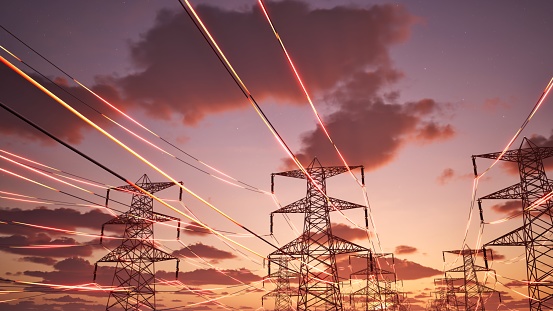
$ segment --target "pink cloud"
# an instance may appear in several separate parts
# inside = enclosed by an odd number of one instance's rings
[[[496,112],[499,110],[506,110],[511,108],[511,105],[510,105],[503,100],[497,97],[493,97],[495,98],[489,98],[485,100],[482,106],[482,110],[489,112]]]
[[[394,253],[399,255],[402,254],[412,254],[417,252],[418,251],[417,248],[410,246],[404,245],[400,245],[396,247]]]
[[[120,78],[114,78],[110,80],[119,86],[127,103],[144,109],[152,116],[167,120],[171,114],[179,113],[186,124],[195,124],[209,114],[244,108],[249,104],[199,34],[184,11],[173,12],[165,10],[159,13],[154,27],[145,33],[140,40],[132,43],[131,54],[135,67],[142,69],[135,74]],[[402,7],[389,5],[375,5],[367,9],[341,6],[330,9],[311,9],[308,4],[297,1],[267,2],[269,9],[279,31],[311,91],[315,93],[331,89],[341,80],[352,78],[360,68],[389,62],[388,47],[404,41],[409,37],[410,28],[417,20]],[[257,7],[242,12],[230,11],[199,4],[197,10],[245,83],[258,100],[273,98],[280,102],[303,104],[305,100],[281,51]],[[176,87],[172,81],[187,81]],[[328,44],[328,37],[334,38],[332,44]]]
[[[234,285],[238,284],[235,278],[245,283],[248,283],[261,280],[262,277],[254,274],[248,269],[243,268],[241,269],[227,269],[219,271],[212,269],[198,269],[193,271],[185,272],[179,274],[179,279],[184,280],[186,284],[193,285],[218,284],[219,285]]]
[[[24,210],[17,208],[0,208],[0,218],[5,221],[14,221],[68,230],[75,230],[78,228],[86,228],[100,231],[99,230],[104,223],[114,217],[95,209],[83,213],[73,209],[65,208],[50,209],[45,207],[38,207],[28,210]],[[0,227],[0,233],[21,234],[27,234],[31,232],[38,232],[38,230],[27,226],[19,225],[5,225]],[[53,231],[47,231],[51,235],[59,235],[64,233]]]
[[[199,256],[208,259],[212,259],[211,262],[214,263],[218,263],[221,261],[219,260],[236,258],[236,255],[230,252],[220,250],[212,246],[201,244],[203,243],[195,243],[197,244],[190,245],[186,248],[182,248],[173,252],[172,254],[173,256],[194,257]]]
[[[522,213],[522,204],[520,200],[511,200],[502,203],[491,206],[492,210],[499,213],[506,214],[509,216],[516,216],[520,217],[522,216],[521,211]]]
[[[343,238],[347,240],[364,240],[368,239],[367,233],[368,232],[364,230],[356,227],[351,227],[346,224],[338,223],[332,223],[331,226],[333,235]]]

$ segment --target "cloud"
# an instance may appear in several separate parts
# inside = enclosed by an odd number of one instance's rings
[[[45,233],[33,233],[25,235],[18,235],[4,236],[0,237],[0,250],[6,252],[14,254],[25,255],[33,257],[35,261],[37,256],[44,257],[56,257],[58,258],[72,256],[84,256],[82,257],[92,256],[93,246],[88,244],[82,244],[73,238],[67,237],[59,237],[54,239]],[[38,246],[37,248],[33,248],[33,246]]]
[[[235,279],[245,283],[250,283],[256,281],[260,281],[262,277],[254,274],[248,269],[243,268],[241,269],[227,269],[218,271],[214,269],[199,269],[187,272],[179,273],[179,279],[184,280],[183,282],[190,285],[203,285],[207,284],[228,285],[235,285],[238,283]]]
[[[439,124],[432,120],[425,119],[440,113],[444,106],[431,99],[426,99],[405,104],[385,104],[383,99],[371,94],[368,98],[351,100],[343,104],[339,110],[323,118],[327,129],[349,163],[354,164],[363,164],[367,170],[373,170],[392,161],[404,145],[409,142],[427,143],[449,139],[454,136],[454,129],[448,124]],[[307,163],[316,156],[324,165],[337,165],[341,163],[337,158],[335,149],[329,142],[320,126],[316,130],[303,134],[301,141],[302,146],[296,155],[303,163]],[[291,160],[285,160],[287,168],[292,167]],[[353,138],[362,136],[362,140]]]
[[[396,272],[398,276],[398,279],[407,280],[414,280],[433,276],[440,275],[444,272],[430,267],[427,267],[412,261],[399,259],[395,258],[395,266]]]
[[[198,236],[205,236],[210,234],[212,233],[208,230],[202,227],[196,222],[192,222],[183,227],[182,231],[187,234],[189,235]]]
[[[381,269],[396,273],[398,280],[415,280],[429,277],[443,274],[442,271],[429,267],[424,266],[415,262],[407,260],[395,258],[393,262],[390,256],[378,259],[378,265]],[[366,268],[366,259],[362,258],[351,257],[351,268],[341,270],[341,277],[348,278],[350,271],[359,271]],[[336,260],[340,263],[348,263],[348,256],[341,256]],[[393,275],[385,274],[384,276],[389,280],[393,280]]]
[[[495,98],[489,98],[485,100],[482,106],[482,110],[492,113],[494,113],[500,110],[506,110],[511,108],[511,105],[510,105],[503,100],[498,97],[493,97]]]
[[[98,304],[88,304],[79,302],[59,304],[47,304],[43,303],[37,304],[34,301],[30,300],[28,301],[20,301],[14,304],[4,303],[0,303],[0,309],[4,310],[17,311],[100,311],[105,310],[106,306]]]
[[[350,241],[353,240],[365,240],[368,238],[367,233],[367,231],[363,230],[363,229],[351,227],[345,224],[339,223],[332,223],[331,226],[333,235],[335,235],[342,238]],[[372,236],[372,232],[370,235]]]
[[[455,171],[454,170],[450,168],[447,168],[442,171],[442,172],[437,178],[437,182],[442,185],[443,185],[449,182],[454,177],[455,173]]]
[[[471,180],[474,178],[474,174],[471,172],[464,174],[460,174],[451,168],[445,168],[442,172],[436,179],[437,183],[441,185],[444,185],[454,180]],[[486,176],[481,180],[489,180],[487,176]]]
[[[33,270],[23,271],[24,275],[41,278],[43,283],[71,285],[76,285],[90,283],[93,279],[94,266],[87,260],[77,257],[71,257],[60,261],[53,265],[54,271],[41,271]],[[111,270],[111,277],[113,277],[113,270],[106,267],[99,266],[99,273],[109,275],[108,269]]]
[[[412,254],[417,252],[418,251],[417,248],[410,246],[404,245],[400,245],[396,247],[394,253],[399,255],[404,254]]]
[[[540,135],[531,135],[530,140],[538,146],[541,147],[553,147],[553,131],[552,129],[551,136],[547,137]],[[544,165],[546,169],[553,169],[553,157],[549,157],[549,158],[544,159]]]
[[[33,209],[27,210],[16,208],[0,208],[0,216],[2,221],[13,221],[56,228],[61,228],[67,230],[75,230],[78,228],[87,228],[99,231],[103,223],[113,218],[111,215],[104,213],[97,209],[93,209],[87,212],[83,213],[74,209],[64,208],[51,209],[44,207],[37,207]],[[0,233],[19,234],[27,234],[31,232],[38,232],[39,230],[27,226],[19,225],[4,225],[0,227]],[[49,235],[62,235],[62,232],[48,231]]]
[[[542,135],[536,134],[530,136],[529,139],[530,141],[539,147],[553,147],[553,129],[549,137],[547,137]],[[515,176],[519,176],[519,169],[516,163],[504,161],[501,166],[504,171],[510,174]],[[553,169],[553,157],[550,157],[543,159],[544,168],[547,170]],[[511,150],[518,149],[521,145],[512,145]],[[529,148],[526,144],[521,147],[524,148]]]
[[[90,127],[66,109],[3,64],[0,67],[0,74],[3,78],[0,87],[0,101],[57,137],[71,144],[81,143],[85,134]],[[46,136],[3,109],[0,115],[0,133],[30,140],[38,141],[46,145],[58,144],[53,140]],[[58,87],[46,79],[35,74],[29,74],[39,83],[79,110],[84,112],[92,120],[104,126],[107,122],[96,113],[90,113],[91,110],[78,101],[65,93],[60,91]],[[98,106],[96,99],[82,88],[73,86],[66,88],[69,92],[93,107]]]
[[[233,82],[183,10],[173,11],[163,10],[158,13],[155,25],[130,46],[132,62],[138,70],[133,74],[118,78],[104,79],[118,86],[127,105],[139,106],[153,117],[167,119],[174,113],[181,115],[184,123],[193,125],[209,114],[244,108],[249,104]],[[386,5],[375,5],[367,9],[341,6],[329,9],[311,9],[307,3],[296,1],[267,2],[268,8],[294,60],[311,92],[316,93],[330,89],[362,68],[389,61],[388,47],[406,40],[410,32],[410,27],[418,20],[400,6]],[[258,101],[270,98],[294,104],[304,104],[305,100],[282,53],[258,7],[242,11],[230,11],[206,5],[198,5],[197,10],[248,88]]]
[[[496,204],[492,206],[491,207],[492,210],[499,213],[506,214],[510,217],[513,216],[521,217],[522,215],[522,204],[520,200],[511,200],[502,203]]]
[[[198,256],[207,259],[211,259],[211,263],[219,263],[223,259],[230,259],[238,257],[231,253],[226,251],[220,250],[212,246],[201,244],[203,243],[195,243],[197,244],[189,245],[188,247],[177,250],[172,253],[173,256],[194,257]]]
[[[50,266],[54,265],[57,261],[49,257],[42,257],[36,256],[32,256],[30,257],[23,257],[19,258],[19,261],[26,262],[28,262],[42,264]]]
[[[94,265],[88,260],[78,257],[71,257],[62,260],[53,265],[53,270],[49,271],[31,270],[22,271],[24,275],[40,278],[42,283],[69,285],[78,285],[91,283],[93,279],[94,269]],[[108,285],[112,285],[112,281],[116,270],[115,263],[105,263],[103,262],[98,264],[96,279],[97,283],[104,286]],[[163,277],[169,280],[175,280],[175,271],[156,270],[156,277]],[[84,292],[82,293],[91,296],[98,296],[102,297],[107,294],[104,292]],[[50,288],[38,287],[32,287],[32,290],[41,291],[48,291]]]
[[[506,259],[506,256],[502,254],[499,253],[493,249],[489,248],[486,249],[488,253],[486,254],[489,261],[494,260],[502,260]],[[478,252],[477,256],[482,257],[483,257],[483,252]]]
[[[55,298],[45,298],[45,300],[60,302],[92,302],[78,297],[68,296],[70,295],[66,295],[61,297]]]

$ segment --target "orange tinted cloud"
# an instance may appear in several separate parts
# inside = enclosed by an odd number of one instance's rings
[[[404,245],[400,245],[396,247],[394,253],[399,255],[400,254],[412,254],[418,251],[417,248],[410,246]]]
[[[185,12],[162,10],[158,15],[155,25],[131,46],[131,59],[138,69],[136,73],[120,78],[113,78],[112,82],[118,85],[128,105],[139,106],[152,116],[167,119],[174,113],[181,115],[184,123],[193,125],[209,114],[244,108],[249,104],[198,32]],[[328,9],[311,9],[307,3],[297,1],[267,2],[268,8],[287,47],[311,92],[316,93],[332,89],[339,81],[351,79],[360,84],[355,75],[363,68],[389,62],[388,47],[406,40],[416,19],[400,6],[376,5],[369,8],[339,7]],[[258,7],[245,11],[230,11],[206,5],[198,5],[196,9],[238,73],[257,100],[272,98],[282,103],[305,104],[305,99],[269,27],[264,20]]]
[[[218,263],[221,261],[219,260],[236,258],[236,255],[226,251],[220,250],[212,246],[201,244],[203,243],[195,243],[197,244],[190,245],[186,248],[183,248],[179,250],[174,251],[171,255],[175,256],[194,257],[199,256],[206,259],[211,259],[212,263]]]

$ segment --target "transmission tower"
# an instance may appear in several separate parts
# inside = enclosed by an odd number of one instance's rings
[[[486,267],[482,267],[475,264],[475,256],[482,250],[471,250],[466,244],[462,250],[443,251],[444,261],[445,261],[445,253],[450,253],[463,257],[463,265],[446,271],[446,278],[448,277],[448,273],[463,273],[463,277],[452,279],[452,284],[448,287],[449,293],[459,293],[464,294],[464,311],[470,311],[485,310],[484,303],[482,296],[483,293],[489,293],[498,292],[493,289],[479,283],[477,273],[480,272],[493,271]],[[454,282],[458,280],[463,283],[459,286],[454,286]]]
[[[101,262],[116,262],[116,267],[112,285],[117,286],[117,290],[111,291],[106,306],[106,310],[131,310],[136,311],[146,309],[156,310],[155,293],[155,273],[154,262],[177,260],[176,272],[178,277],[178,267],[179,259],[167,253],[156,248],[154,240],[154,223],[169,221],[179,221],[180,228],[180,219],[153,212],[153,199],[129,185],[110,189],[132,193],[131,207],[128,212],[124,213],[105,223],[102,227],[103,236],[104,226],[112,224],[125,225],[122,244],[96,262],[94,274],[95,280],[97,265]],[[175,185],[171,182],[151,182],[145,173],[135,184],[151,194]],[[109,200],[109,188],[106,197],[106,207]]]
[[[336,255],[360,252],[368,252],[368,249],[333,235],[331,230],[330,211],[367,207],[361,205],[329,197],[326,194],[326,179],[348,171],[347,167],[342,166],[328,167],[322,167],[319,161],[315,158],[306,169],[308,176],[301,170],[295,170],[272,174],[272,191],[274,192],[274,175],[303,179],[307,180],[307,193],[306,197],[279,209],[271,213],[271,235],[273,230],[273,214],[278,213],[304,213],[304,226],[303,233],[297,238],[269,255],[269,258],[286,256],[299,259],[300,263],[297,311],[314,310],[319,307],[325,310],[343,310],[336,259]],[[363,176],[363,166],[354,166],[349,169],[361,168]]]
[[[428,310],[437,311],[459,311],[459,304],[456,297],[455,293],[461,291],[457,288],[455,288],[454,283],[459,283],[457,282],[465,279],[461,278],[452,278],[447,276],[444,278],[438,278],[434,279],[434,284],[436,289],[437,289],[434,293],[436,299],[432,299]]]
[[[522,211],[523,225],[516,229],[485,244],[484,246],[525,246],[528,286],[528,291],[530,311],[553,309],[553,283],[550,279],[553,275],[553,242],[551,238],[551,232],[553,232],[553,221],[551,196],[553,189],[553,182],[547,178],[543,163],[544,158],[553,157],[553,147],[539,147],[525,137],[519,148],[507,151],[503,155],[499,152],[473,156],[474,171],[477,176],[475,160],[476,157],[500,160],[517,163],[521,182],[478,199],[479,205],[483,199],[501,199],[522,200]],[[482,219],[482,210],[480,205],[481,217]]]
[[[290,311],[294,310],[292,304],[292,296],[297,296],[297,289],[293,290],[290,286],[290,278],[297,277],[297,273],[292,272],[288,267],[288,263],[293,259],[289,257],[279,257],[277,258],[272,258],[271,261],[275,262],[278,266],[278,271],[274,273],[269,274],[268,278],[276,279],[276,288],[270,292],[262,296],[262,306],[264,300],[270,297],[275,297],[275,304],[274,311]]]
[[[363,276],[366,281],[366,286],[350,294],[350,305],[354,306],[355,296],[361,296],[362,301],[364,306],[364,310],[391,310],[400,303],[399,293],[391,288],[391,281],[384,276],[388,275],[392,275],[395,283],[396,278],[395,273],[380,268],[379,262],[377,262],[378,258],[382,258],[391,255],[393,260],[393,254],[373,254],[371,250],[366,254],[360,254],[350,255],[350,265],[351,263],[351,258],[360,258],[366,260],[366,268],[352,273],[350,275],[350,282],[352,276]]]

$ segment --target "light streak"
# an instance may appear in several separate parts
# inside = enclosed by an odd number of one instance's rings
[[[383,251],[382,247],[373,218],[367,191],[365,186],[353,173],[344,157],[335,143],[332,139],[309,94],[305,86],[295,65],[274,25],[264,4],[263,0],[257,0],[274,34],[292,69],[296,78],[300,85],[318,121],[318,122],[329,141],[333,146],[349,173],[356,182],[361,188],[364,195],[365,205],[370,210],[370,215],[371,223],[374,229],[375,236],[381,251]],[[363,228],[355,223],[340,211],[343,217],[344,217],[355,226],[358,228],[366,231],[368,240],[371,240],[368,228]],[[334,206],[335,211],[337,210]]]
[[[257,236],[268,244],[272,245],[272,244],[256,234],[213,205],[190,190],[159,168],[113,136],[95,123],[80,113],[22,71],[9,62],[4,57],[0,56],[0,61],[2,62],[29,82],[49,96],[61,105],[107,137],[124,149],[168,179],[200,201],[243,229]],[[176,212],[191,220],[195,219],[172,206],[143,189],[132,182],[124,178],[121,178],[124,180],[130,185],[162,204]],[[245,246],[225,236],[206,225],[200,221],[196,220],[201,226],[219,236],[245,249],[261,258],[265,258],[265,257],[252,249]]]
[[[518,130],[510,141],[497,158],[483,173],[478,176],[478,180],[482,177],[494,166],[498,163],[514,142],[518,137],[522,131],[526,126],[541,106],[547,97],[553,87],[553,77],[551,79],[546,87],[532,110],[529,115]]]
[[[50,174],[85,184],[95,187],[102,188],[104,189],[113,187],[113,186],[102,184],[102,183],[68,173],[61,170],[44,164],[39,162],[34,161],[16,154],[0,149],[0,152],[4,153],[17,158],[34,164],[43,167],[47,168],[56,172],[54,172],[43,170]],[[81,178],[79,179],[73,178],[58,173],[62,173]]]
[[[485,222],[485,224],[492,224],[490,225],[502,223],[514,218],[515,218],[521,215],[525,212],[530,211],[536,208],[537,206],[547,202],[548,201],[553,197],[553,191],[550,191],[548,194],[541,198],[533,202],[530,206],[526,207],[523,211],[513,215],[506,217],[502,219],[490,222]]]
[[[94,194],[93,192],[83,188],[77,186],[57,178],[49,175],[45,173],[26,165],[6,157],[0,155],[0,159],[1,158],[10,162],[16,164],[34,172],[44,176],[48,178],[50,178],[62,183],[78,189],[88,193],[90,194]]]
[[[57,192],[60,192],[60,190],[54,188],[38,182],[25,177],[7,170],[0,168],[0,171],[2,171],[9,174],[25,180],[33,183],[44,187]]]
[[[543,103],[547,97],[553,87],[553,78],[551,78],[548,84],[542,93],[540,97],[527,118],[525,120],[517,131],[508,143],[504,148],[497,158],[484,172],[479,175],[476,175],[474,179],[471,198],[471,202],[469,210],[469,220],[468,220],[463,240],[462,245],[464,245],[467,238],[475,202],[476,200],[476,194],[478,186],[478,181],[500,161],[503,156],[509,149],[532,118]],[[479,233],[479,234],[483,234],[483,230]]]
[[[111,122],[120,127],[143,142],[183,163],[188,165],[208,175],[234,186],[248,190],[265,194],[269,194],[269,191],[262,190],[241,181],[226,174],[191,155],[179,148],[137,121],[110,103],[99,95],[71,76],[66,72],[51,62],[20,39],[2,26],[0,24],[0,27],[34,52],[43,59],[49,63],[76,83],[104,103],[137,125],[176,149],[185,154],[199,163],[234,181],[243,185],[241,186],[233,182],[221,178],[192,165],[185,161],[161,148],[135,133],[81,100],[69,92],[28,64],[0,45],[0,47],[20,62],[24,64],[55,85],[93,110]]]

